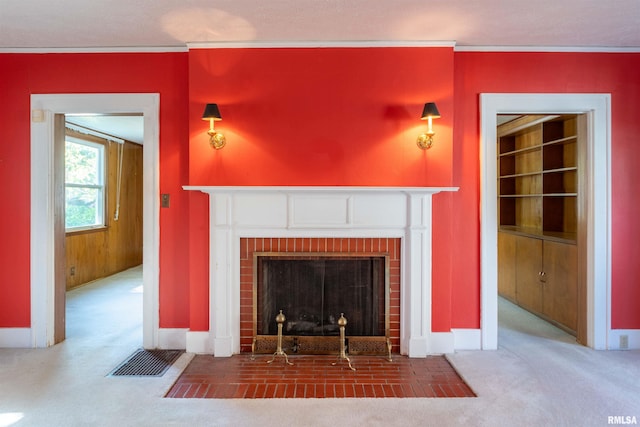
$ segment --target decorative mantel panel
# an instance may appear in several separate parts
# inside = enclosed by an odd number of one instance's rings
[[[411,357],[423,357],[432,352],[431,311],[431,276],[432,195],[444,191],[457,191],[457,187],[242,187],[184,186],[184,190],[199,191],[209,194],[210,205],[209,274],[210,298],[210,328],[204,343],[191,350],[187,339],[187,351],[211,352],[218,357],[227,357],[240,352],[240,237],[294,238],[299,237],[331,237],[402,238],[401,269],[400,352]]]

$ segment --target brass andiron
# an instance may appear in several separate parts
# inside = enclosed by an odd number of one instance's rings
[[[344,313],[341,313],[341,317],[338,319],[338,323],[340,332],[340,353],[337,361],[331,364],[334,366],[342,359],[347,361],[348,365],[351,370],[355,371],[356,369],[352,367],[350,360],[346,355],[345,350],[345,327],[347,324],[347,320],[344,316]]]
[[[287,354],[282,350],[282,333],[283,323],[285,322],[286,318],[281,309],[280,312],[275,319],[278,325],[277,343],[277,347],[276,351],[273,355],[272,359],[266,363],[270,363],[275,360],[276,356],[284,356],[286,363],[293,366],[293,363],[289,362]]]

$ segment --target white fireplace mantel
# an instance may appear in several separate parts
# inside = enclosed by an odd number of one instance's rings
[[[453,342],[443,344],[441,337],[436,338],[431,330],[431,271],[432,195],[441,192],[458,191],[457,187],[302,187],[268,186],[261,187],[183,186],[185,190],[202,192],[209,195],[209,254],[210,328],[208,332],[187,332],[187,351],[198,353],[210,353],[218,357],[227,357],[240,352],[240,237],[322,237],[401,238],[401,273],[400,352],[411,357],[424,357],[428,354],[453,351]]]

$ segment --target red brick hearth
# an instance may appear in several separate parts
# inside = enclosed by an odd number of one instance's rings
[[[339,362],[334,366],[336,356],[323,355],[291,356],[292,365],[286,365],[281,357],[268,364],[273,356],[261,355],[252,360],[249,355],[236,355],[229,358],[217,358],[207,355],[197,355],[165,396],[169,398],[259,399],[266,398],[429,398],[452,397],[475,397],[474,392],[457,373],[444,356],[429,356],[425,358],[410,358],[398,355],[391,363],[382,357],[368,356],[355,356],[351,359],[356,371],[350,370],[346,363]]]
[[[361,254],[384,254],[389,256],[389,331],[392,348],[392,352],[399,352],[400,338],[400,254],[401,242],[399,238],[240,238],[240,350],[244,353],[251,352],[254,333],[254,253],[259,252],[284,253]]]

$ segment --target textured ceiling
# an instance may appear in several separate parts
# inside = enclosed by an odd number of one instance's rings
[[[190,42],[253,42],[278,43],[368,41],[399,42],[452,41],[458,46],[505,46],[604,48],[640,48],[640,0],[397,0],[393,1],[369,0],[180,0],[0,0],[0,49],[97,48],[183,48]]]

